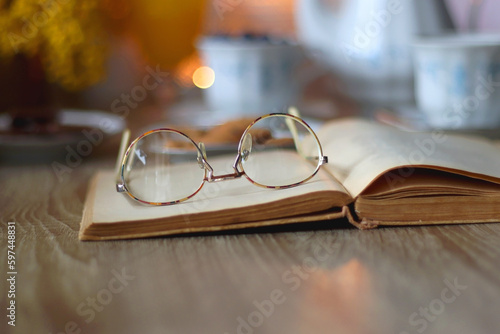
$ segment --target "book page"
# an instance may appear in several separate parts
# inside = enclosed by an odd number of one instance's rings
[[[430,167],[500,183],[500,148],[489,141],[470,137],[452,135],[437,131],[427,133],[405,132],[391,127],[360,119],[345,119],[331,122],[324,125],[317,133],[326,154],[329,158],[329,164],[325,166],[344,186],[351,194],[354,199],[378,177],[390,170],[398,168],[403,168],[386,175],[388,186],[393,182],[407,178],[415,172],[414,167]]]
[[[423,169],[417,168],[412,176],[397,184],[392,187],[387,187],[387,183],[383,177],[379,178],[364,190],[361,197],[365,199],[380,199],[378,200],[422,196],[444,196],[449,195],[460,196],[479,196],[483,197],[492,196],[500,197],[500,184],[490,182],[438,170]]]
[[[227,209],[242,208],[272,202],[316,192],[331,192],[332,207],[340,207],[349,203],[352,199],[345,191],[341,184],[336,181],[325,171],[320,169],[318,173],[310,180],[302,185],[287,189],[268,189],[257,186],[248,181],[245,177],[213,183],[206,182],[198,194],[184,202],[175,205],[163,206],[151,206],[143,205],[131,199],[128,195],[117,193],[115,189],[115,176],[113,171],[100,172],[97,177],[95,198],[93,206],[93,223],[112,223],[118,221],[137,221],[186,215],[203,212],[214,212]],[[301,168],[301,164],[308,164],[295,153],[290,152],[290,154],[280,155],[281,162],[288,169],[280,170],[266,169],[265,173],[287,173],[292,168]],[[214,174],[217,175],[233,173],[232,164],[234,160],[234,156],[212,158],[207,160],[214,169]],[[178,177],[179,181],[183,175],[181,170]],[[180,184],[171,184],[172,187],[176,187]]]

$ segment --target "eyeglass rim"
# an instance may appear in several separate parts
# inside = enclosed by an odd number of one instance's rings
[[[128,195],[133,199],[141,203],[146,204],[158,206],[164,206],[177,204],[185,201],[193,197],[203,188],[207,174],[207,166],[209,170],[211,167],[206,160],[204,152],[200,148],[194,141],[194,140],[184,133],[178,130],[169,128],[158,128],[146,132],[142,134],[131,142],[126,151],[122,159],[120,170],[120,178],[121,184],[127,195]],[[132,147],[139,141],[145,137],[159,132],[172,132],[180,135],[186,138],[193,144],[201,158],[204,166],[204,175],[199,186],[193,193],[186,197],[176,200],[164,202],[152,202],[141,199],[133,195],[130,191],[125,180],[124,173],[126,161]]]
[[[323,159],[324,159],[323,150],[319,139],[314,131],[309,125],[306,121],[299,117],[288,113],[272,113],[265,115],[261,116],[256,119],[249,124],[243,133],[240,139],[238,146],[238,154],[234,166],[235,169],[237,164],[240,167],[243,174],[247,179],[251,183],[262,188],[271,189],[283,189],[292,188],[300,185],[305,183],[311,179],[316,175],[323,164],[324,164]],[[271,186],[262,184],[250,178],[246,172],[242,164],[241,157],[241,153],[243,142],[245,136],[253,125],[263,119],[270,118],[273,117],[285,117],[291,118],[295,120],[301,124],[312,134],[315,141],[319,150],[319,157],[318,163],[314,171],[310,176],[303,180],[292,184],[281,186]]]
[[[213,172],[213,169],[208,162],[205,154],[194,140],[184,133],[178,130],[170,128],[158,128],[145,132],[131,142],[124,154],[121,162],[120,173],[120,184],[117,184],[117,188],[122,187],[124,192],[132,199],[141,203],[156,206],[165,206],[177,204],[185,201],[193,197],[200,192],[207,180],[207,172]],[[319,139],[313,129],[301,117],[286,113],[270,113],[257,118],[249,124],[241,136],[238,146],[237,155],[233,165],[234,170],[239,174],[244,175],[247,180],[251,183],[262,188],[271,189],[285,189],[298,186],[307,182],[315,176],[323,164],[328,162],[324,160],[323,150]],[[145,137],[159,132],[172,132],[180,135],[186,138],[193,144],[202,160],[204,167],[204,175],[198,188],[193,193],[186,197],[172,201],[162,202],[152,202],[141,199],[133,195],[128,188],[124,175],[126,161],[133,146],[139,141]],[[271,186],[262,184],[250,178],[246,173],[242,164],[241,155],[243,140],[250,129],[258,122],[264,119],[272,117],[287,117],[293,119],[303,125],[313,136],[319,150],[319,160],[314,171],[310,176],[303,180],[292,184],[280,186]]]

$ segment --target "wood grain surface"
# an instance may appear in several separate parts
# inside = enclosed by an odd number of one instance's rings
[[[500,224],[450,226],[382,228],[362,232],[340,221],[221,234],[195,235],[112,242],[79,242],[77,237],[88,180],[98,168],[113,166],[112,154],[98,154],[87,158],[60,182],[49,163],[16,165],[3,163],[0,167],[0,267],[3,272],[0,282],[0,333],[264,333],[398,333],[499,333],[500,324]],[[9,326],[5,315],[8,304],[7,263],[7,224],[10,220],[16,224],[16,327]]]

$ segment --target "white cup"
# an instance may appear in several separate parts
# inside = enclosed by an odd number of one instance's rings
[[[490,129],[500,127],[500,35],[474,34],[458,34],[443,36],[422,38],[414,43],[415,69],[415,91],[418,108],[422,113],[427,123],[432,127],[447,129]]]
[[[213,85],[203,91],[205,101],[213,113],[222,118],[230,118],[259,116],[271,112],[285,111],[286,107],[295,103],[297,98],[299,85],[296,75],[296,70],[302,59],[302,52],[299,46],[290,42],[274,43],[268,40],[248,40],[241,38],[205,37],[198,42],[197,47],[201,55],[203,63],[215,72],[215,80]]]

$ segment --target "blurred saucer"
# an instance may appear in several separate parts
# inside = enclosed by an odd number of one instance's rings
[[[417,132],[442,131],[449,134],[466,135],[477,136],[490,139],[500,139],[500,128],[486,129],[446,129],[433,127],[427,123],[424,115],[420,113],[416,106],[406,106],[395,110],[391,110],[383,108],[379,109],[374,112],[373,117],[377,122],[397,128],[404,131]]]
[[[85,135],[86,132],[93,133],[100,137],[102,133],[102,140],[112,135],[122,132],[125,127],[125,121],[119,116],[101,111],[89,110],[85,110],[63,109],[58,116],[60,131],[49,134],[35,134],[13,133],[9,131],[11,120],[9,114],[0,114],[0,157],[3,159],[27,162],[35,160],[42,160],[53,159],[62,156],[67,153],[67,145],[75,149],[75,145],[84,140],[89,140]]]

